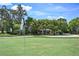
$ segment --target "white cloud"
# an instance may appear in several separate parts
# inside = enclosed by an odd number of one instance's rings
[[[47,16],[47,19],[54,19],[53,16]]]
[[[35,14],[40,16],[41,15],[45,15],[46,13],[40,11],[36,11],[34,12]]]
[[[40,11],[31,11],[30,13],[37,16],[42,16],[47,15],[47,13]]]
[[[48,11],[68,11],[68,8],[67,8],[63,6],[55,6],[53,7],[49,7],[45,9]]]
[[[54,19],[65,18],[64,16],[47,16],[47,19],[51,19],[50,20]]]
[[[62,18],[66,18],[63,16],[58,16],[57,19]]]
[[[44,10],[51,11],[61,12],[66,11],[72,11],[79,10],[79,7],[73,7],[75,8],[71,7],[70,8],[63,6],[52,6],[54,7],[49,7]]]
[[[55,16],[47,16],[47,19],[54,20],[52,19],[57,19],[59,17]]]
[[[17,10],[17,5],[15,5],[11,7],[11,9],[16,10]]]
[[[33,8],[30,6],[20,5],[22,6],[24,10],[29,11]],[[15,6],[11,7],[11,9],[16,10],[17,10],[17,5],[13,5]]]
[[[65,8],[61,6],[57,6],[53,9],[57,10],[61,9],[65,9]]]

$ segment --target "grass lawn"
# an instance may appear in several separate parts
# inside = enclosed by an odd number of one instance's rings
[[[29,37],[27,37],[23,36],[25,37],[21,36],[23,37],[20,36],[18,37],[0,37],[0,55],[2,56],[6,56],[4,55],[8,56],[6,55],[11,56],[11,55],[14,56],[18,55],[17,56],[19,55],[20,56],[25,56],[23,55],[30,56],[42,56],[40,55],[45,56],[56,56],[54,55],[61,56],[59,55],[63,56],[67,55],[68,56],[72,56],[70,55],[76,56],[74,55],[79,56],[79,37],[47,37],[41,36],[37,37],[39,36]]]

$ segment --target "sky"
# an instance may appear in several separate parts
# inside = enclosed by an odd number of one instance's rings
[[[51,19],[65,18],[69,21],[74,18],[79,17],[79,3],[0,3],[0,7],[1,9],[2,5],[6,5],[8,9],[12,9],[16,10],[17,9],[17,5],[20,4],[22,5],[23,9],[25,9],[27,12],[28,16],[38,19],[45,19],[45,18],[49,19],[53,20]]]

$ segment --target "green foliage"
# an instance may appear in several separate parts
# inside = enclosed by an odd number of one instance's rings
[[[70,34],[71,33],[79,34],[79,17],[72,19],[69,23]]]
[[[14,32],[13,30],[14,34],[18,34],[19,33],[20,23],[18,23],[15,19],[13,22],[13,26]]]
[[[58,20],[58,26],[59,30],[60,30],[64,33],[68,32],[67,31],[68,25],[66,19],[62,18],[61,18],[59,19]]]

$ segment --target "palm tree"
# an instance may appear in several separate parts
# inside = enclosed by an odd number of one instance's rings
[[[20,3],[17,8],[17,18],[20,23],[21,23],[20,28],[20,32],[18,33],[23,34],[25,34],[25,23],[24,16],[27,16],[27,14],[25,10],[23,10],[23,8]]]

